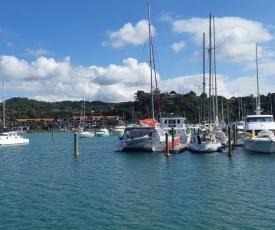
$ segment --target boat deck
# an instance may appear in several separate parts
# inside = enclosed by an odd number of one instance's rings
[[[176,146],[172,149],[173,148],[169,148],[169,153],[175,153],[175,154],[183,152],[188,149],[188,144],[181,144]]]

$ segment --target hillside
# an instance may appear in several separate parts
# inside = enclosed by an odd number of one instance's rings
[[[11,121],[17,118],[52,118],[56,119],[63,118],[71,118],[69,117],[80,115],[83,107],[83,101],[72,101],[52,102],[54,103],[33,100],[33,99],[15,97],[5,101],[6,115],[6,119]],[[117,103],[107,103],[99,101],[85,101],[85,113],[87,116],[98,115],[117,115],[123,117],[129,123],[134,122],[145,117],[151,116],[151,94],[141,91],[137,91],[134,101]],[[160,104],[160,109],[162,116],[170,116],[171,113],[186,117],[189,123],[197,123],[202,120],[203,116],[202,112],[203,104],[203,94],[198,95],[192,91],[185,94],[177,94],[174,92],[170,94],[161,94],[160,96],[159,103],[156,98],[155,107],[155,115],[158,115],[158,110],[157,105]],[[239,98],[233,97],[229,99],[219,96],[218,97],[218,102],[219,118],[224,117],[224,121],[235,121],[241,119],[247,114],[252,114],[255,109],[255,101],[252,96]],[[275,113],[275,104],[274,106],[275,93],[265,96],[261,94],[261,106],[263,113]],[[3,112],[1,103],[0,105],[1,119]],[[209,98],[208,100],[206,97],[205,106],[207,108]],[[206,117],[208,113],[208,110],[206,110]]]

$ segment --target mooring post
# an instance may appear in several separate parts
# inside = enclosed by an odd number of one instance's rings
[[[170,155],[169,150],[168,137],[168,133],[165,133],[166,141],[166,156],[169,156]]]
[[[233,144],[236,145],[237,139],[237,134],[236,136],[237,131],[236,133],[237,129],[237,125],[236,127],[235,123],[232,127],[233,131]]]
[[[172,149],[174,149],[174,126],[172,126]]]
[[[77,156],[79,155],[78,148],[78,136],[77,132],[75,132],[74,137],[74,155]]]
[[[228,136],[229,150],[228,156],[231,157],[232,155],[232,143],[231,138],[232,140],[231,135],[231,128],[232,127],[228,126]]]
[[[54,141],[54,130],[52,128],[52,141]]]

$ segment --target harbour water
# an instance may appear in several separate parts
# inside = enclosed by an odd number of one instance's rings
[[[79,139],[79,157],[74,157],[74,133],[55,133],[53,142],[51,133],[32,133],[23,135],[31,140],[29,144],[21,146],[0,147],[0,217],[0,229],[275,229],[275,198],[274,194],[275,182],[275,154],[260,155],[247,153],[242,147],[237,147],[233,153],[233,157],[229,158],[226,151],[209,154],[194,154],[187,151],[179,154],[173,154],[168,157],[161,153],[123,153],[113,152],[113,147],[116,137]]]

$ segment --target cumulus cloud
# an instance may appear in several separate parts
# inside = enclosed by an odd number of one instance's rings
[[[20,60],[13,56],[1,56],[0,61],[1,74],[6,80],[6,86],[8,94],[16,93],[16,96],[31,98],[38,100],[49,101],[78,100],[82,100],[84,90],[86,95],[86,100],[99,100],[107,102],[133,101],[136,91],[142,89],[149,92],[150,88],[150,68],[147,62],[139,63],[136,59],[132,58],[125,59],[120,66],[111,64],[105,67],[99,66],[82,67],[82,66],[75,67],[70,65],[70,58],[66,57],[63,61],[59,62],[52,58],[41,57],[32,62],[28,62],[25,60]],[[157,74],[157,79],[160,80],[159,74]]]
[[[148,40],[148,21],[146,20],[142,20],[138,22],[133,26],[132,23],[126,23],[123,27],[116,31],[112,32],[109,33],[109,42],[105,42],[102,44],[106,45],[110,43],[112,47],[117,48],[122,47],[126,45],[137,45],[144,44],[144,42]],[[156,35],[156,30],[154,26],[151,26],[152,36]]]
[[[178,52],[184,48],[185,48],[186,45],[185,42],[181,41],[179,42],[176,43],[176,42],[171,45],[173,46],[171,46],[174,51],[177,52]]]
[[[224,17],[222,18],[215,18],[215,37],[217,52],[220,58],[224,60],[232,62],[247,61],[251,61],[255,59],[255,47],[257,43],[268,42],[274,37],[269,32],[261,23],[237,17]],[[176,20],[173,22],[172,31],[179,33],[186,33],[190,35],[192,41],[198,45],[202,44],[202,34],[205,33],[206,35],[206,44],[208,44],[209,19],[203,18],[190,18],[192,19],[180,20]],[[269,55],[274,56],[273,52],[269,51]],[[258,53],[263,52],[268,52],[263,49]],[[213,31],[213,25],[212,28]]]

